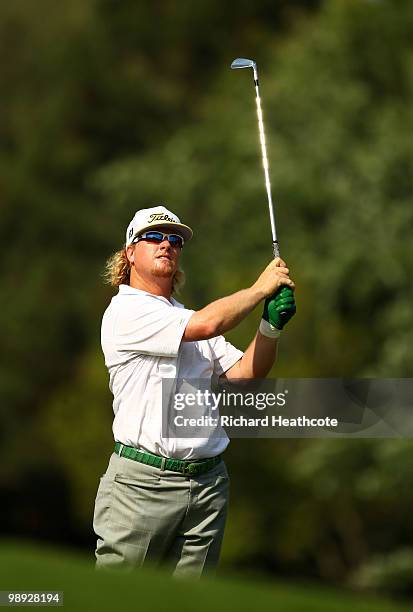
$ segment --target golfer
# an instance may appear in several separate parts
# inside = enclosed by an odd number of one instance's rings
[[[229,479],[222,455],[230,440],[225,436],[202,438],[162,438],[162,378],[207,379],[214,375],[228,379],[265,378],[274,363],[282,324],[277,312],[283,310],[283,324],[295,313],[294,298],[290,295],[284,302],[274,295],[281,286],[295,287],[285,263],[280,259],[272,260],[253,285],[216,301],[197,311],[187,309],[171,296],[182,285],[184,276],[180,268],[181,252],[194,233],[174,213],[161,206],[137,211],[127,229],[125,246],[108,261],[107,269],[111,284],[120,289],[103,315],[101,339],[113,397],[115,447],[106,472],[100,481],[95,504],[94,529],[97,536],[96,560],[98,568],[139,567],[144,563],[166,563],[175,576],[188,575],[198,577],[216,567],[220,553],[228,505]],[[222,335],[240,323],[260,302],[264,302],[264,314],[257,333],[244,353],[227,342]]]

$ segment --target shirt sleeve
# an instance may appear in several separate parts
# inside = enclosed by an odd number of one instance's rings
[[[117,351],[123,351],[167,357],[177,356],[184,331],[194,311],[183,308],[171,306],[156,298],[146,297],[142,299],[134,300],[126,307],[119,310],[114,327],[114,342]]]
[[[236,362],[240,360],[243,355],[243,352],[235,347],[230,343],[226,341],[222,335],[209,340],[212,353],[214,357],[214,373],[219,376],[232,367]]]

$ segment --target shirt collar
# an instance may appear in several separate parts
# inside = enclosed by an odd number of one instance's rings
[[[146,295],[163,301],[170,305],[177,307],[183,308],[183,305],[176,301],[172,296],[170,300],[162,296],[158,296],[148,292],[138,289],[134,288],[129,285],[121,284],[119,287],[119,295]]]

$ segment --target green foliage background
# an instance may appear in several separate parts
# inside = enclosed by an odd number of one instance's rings
[[[188,282],[180,299],[195,309],[251,283],[271,257],[270,234],[257,137],[252,75],[228,70],[234,56],[254,56],[259,66],[273,187],[282,252],[297,286],[298,313],[285,334],[274,376],[329,377],[411,377],[413,356],[412,293],[413,81],[413,4],[407,0],[240,1],[234,6],[213,0],[186,1],[73,0],[69,3],[15,1],[0,4],[0,80],[2,93],[0,124],[1,279],[1,445],[0,480],[4,501],[0,524],[4,532],[92,547],[91,517],[98,476],[104,471],[111,446],[111,398],[99,343],[100,318],[112,294],[100,277],[106,258],[122,245],[124,230],[136,209],[162,202],[178,213],[197,233],[183,255]],[[364,587],[410,592],[413,584],[413,534],[410,520],[413,449],[411,441],[237,441],[233,441],[227,454],[233,482],[232,505],[223,557],[224,568],[262,569],[275,574],[312,577]],[[227,337],[244,349],[257,328],[259,309]]]

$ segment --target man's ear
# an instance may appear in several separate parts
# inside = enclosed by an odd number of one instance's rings
[[[135,245],[130,245],[126,247],[126,254],[127,258],[131,265],[133,265],[135,258]]]

